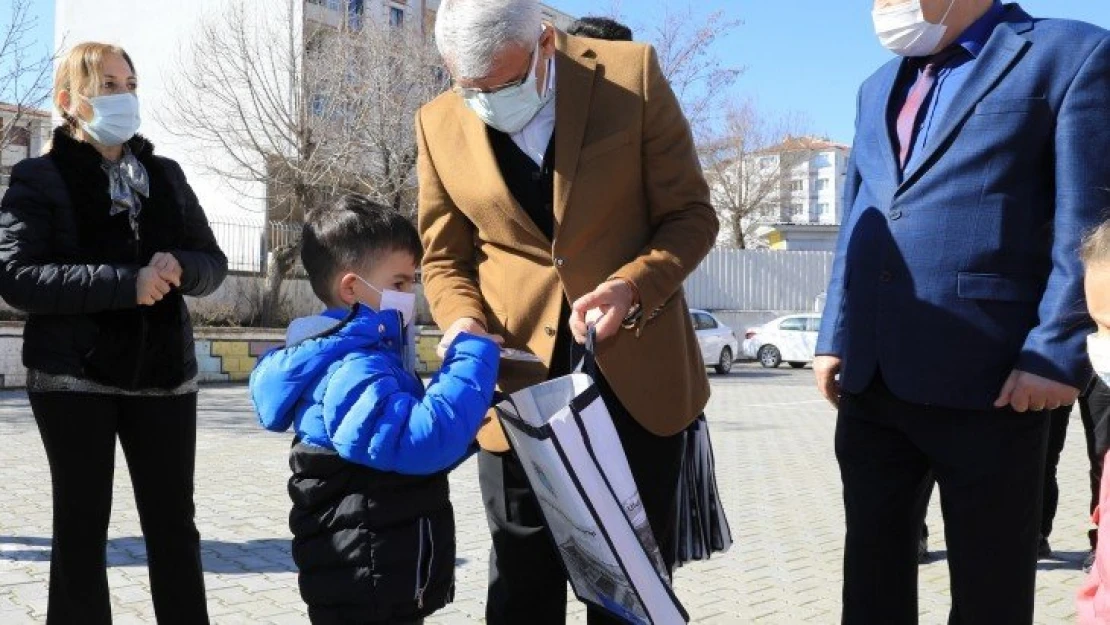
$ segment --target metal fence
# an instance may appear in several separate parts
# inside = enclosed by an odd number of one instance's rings
[[[297,224],[270,222],[264,225],[263,221],[246,217],[230,217],[221,215],[210,220],[210,225],[219,245],[229,260],[229,270],[236,272],[260,275],[265,274],[270,250],[298,243],[301,233],[301,226]],[[298,258],[290,276],[303,277],[303,269]],[[268,227],[270,238],[268,245],[265,235]]]
[[[715,249],[689,277],[684,285],[688,302],[692,307],[720,311],[760,311],[785,312],[812,311],[827,287],[834,255],[828,252],[809,252]]]

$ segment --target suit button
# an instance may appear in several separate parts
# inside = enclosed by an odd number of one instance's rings
[[[555,258],[555,265],[558,267],[563,267],[565,264],[565,259],[562,257],[559,257]]]
[[[893,277],[892,273],[889,271],[883,270],[880,275],[880,281],[883,283],[888,283],[892,281]]]
[[[544,330],[546,335],[549,337],[553,337],[557,334],[554,328],[550,326],[545,326]]]
[[[900,219],[903,215],[902,211],[898,209],[890,210],[889,217],[891,220],[896,220]]]

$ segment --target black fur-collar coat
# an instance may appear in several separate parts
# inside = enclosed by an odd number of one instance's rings
[[[48,155],[21,161],[13,170],[9,189],[0,202],[0,296],[9,304],[30,314],[24,332],[24,365],[48,373],[75,375],[123,389],[174,388],[197,373],[192,330],[183,295],[203,296],[215,291],[226,275],[228,261],[217,245],[206,218],[178,163],[155,155],[152,143],[137,135],[127,145],[146,170],[150,180],[150,197],[143,198],[136,236],[126,211],[112,216],[108,179],[101,155],[89,144],[76,140],[65,128],[58,128]],[[153,306],[138,306],[136,284],[139,271],[158,252],[171,252],[183,268],[182,284]]]

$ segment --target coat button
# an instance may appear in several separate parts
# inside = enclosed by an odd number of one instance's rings
[[[564,266],[566,261],[563,257],[556,257],[555,260],[555,265],[558,267],[562,267]]]
[[[547,336],[549,337],[553,337],[557,334],[554,328],[550,326],[545,326],[544,330]]]
[[[880,281],[883,283],[888,283],[892,281],[893,277],[892,272],[884,270],[880,274]]]

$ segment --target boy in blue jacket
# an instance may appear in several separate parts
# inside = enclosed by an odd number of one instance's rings
[[[346,196],[335,206],[309,212],[302,233],[302,260],[315,293],[329,308],[322,315],[295,320],[288,329],[286,346],[263,357],[250,377],[250,392],[263,427],[275,432],[295,429],[288,489],[293,505],[290,520],[301,594],[313,623],[417,623],[452,600],[454,589],[455,539],[447,472],[465,458],[491,402],[497,376],[500,348],[490,340],[465,334],[445,338],[449,344],[443,366],[427,389],[405,364],[408,324],[412,321],[416,267],[422,252],[418,234],[408,219],[361,196]]]

